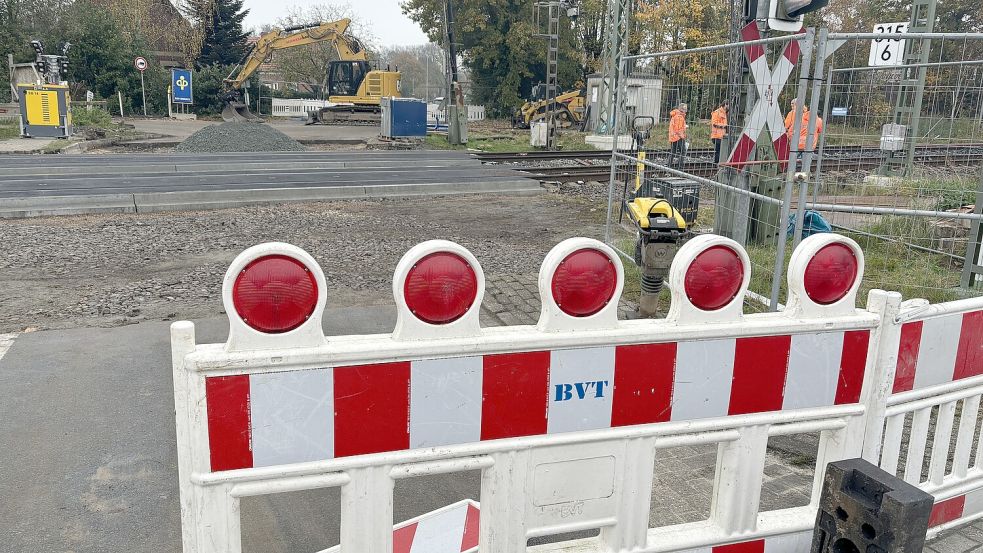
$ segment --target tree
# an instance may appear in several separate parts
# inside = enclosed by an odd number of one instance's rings
[[[282,79],[288,82],[298,82],[326,86],[328,67],[330,62],[338,59],[336,48],[329,42],[322,42],[278,51],[273,54],[273,61]],[[370,52],[375,49],[375,39],[368,24],[354,13],[348,4],[316,4],[302,8],[295,6],[276,22],[280,28],[302,25],[331,22],[346,18],[352,21],[346,34],[357,39]]]
[[[243,9],[243,0],[188,0],[184,6],[184,13],[202,32],[203,39],[200,52],[195,63],[199,67],[211,65],[233,65],[239,62],[246,53],[248,33],[243,30],[243,22],[249,10]]]
[[[453,0],[455,13],[455,39],[459,45],[458,52],[471,75],[471,101],[485,105],[491,114],[501,116],[510,114],[530,94],[532,86],[545,80],[546,42],[535,35],[544,31],[534,24],[533,4],[525,0]],[[558,82],[561,89],[572,87],[583,75],[582,60],[574,29],[564,15],[561,20],[559,53]],[[417,23],[433,42],[444,43],[444,0],[408,0],[402,5],[404,13]]]
[[[384,50],[380,57],[382,63],[401,73],[401,91],[404,96],[429,100],[446,95],[445,62],[445,53],[439,45],[428,43],[429,44],[405,47],[394,47]]]

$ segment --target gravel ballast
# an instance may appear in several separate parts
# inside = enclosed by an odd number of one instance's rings
[[[259,123],[231,122],[208,126],[196,132],[175,147],[175,151],[187,153],[242,152],[307,151],[303,145],[281,132],[268,125]]]
[[[481,198],[481,210],[474,211],[475,196],[366,200],[251,207],[212,211],[71,216],[0,220],[0,236],[5,244],[0,259],[0,334],[36,327],[42,329],[124,325],[147,320],[170,320],[214,317],[223,314],[221,289],[223,276],[234,257],[250,246],[269,241],[284,241],[306,249],[319,263],[326,274],[328,303],[331,308],[392,304],[392,274],[401,256],[413,246],[428,239],[448,239],[466,246],[478,257],[488,279],[518,275],[534,283],[544,256],[555,244],[571,236],[602,236],[604,206],[556,194],[525,197],[486,195]]]

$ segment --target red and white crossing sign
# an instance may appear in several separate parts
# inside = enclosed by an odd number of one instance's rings
[[[138,71],[143,72],[148,68],[148,63],[146,59],[142,57],[136,57],[134,61],[134,66]]]
[[[479,524],[479,504],[472,500],[466,499],[393,526],[393,553],[477,553]],[[321,553],[339,553],[340,545],[320,552]]]
[[[778,100],[800,57],[800,48],[798,40],[792,39],[784,48],[774,67],[769,67],[763,44],[745,45],[745,51],[749,61],[752,78],[758,93],[758,98],[748,118],[744,129],[728,161],[728,165],[740,169],[745,166],[762,132],[768,127],[777,157],[783,168],[789,159],[789,140],[785,127]],[[742,39],[749,42],[762,39],[756,23],[752,22],[742,29]]]

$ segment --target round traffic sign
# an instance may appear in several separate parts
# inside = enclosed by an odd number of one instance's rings
[[[146,59],[142,57],[137,57],[134,61],[134,65],[136,69],[142,72],[146,70],[148,66],[148,63]]]

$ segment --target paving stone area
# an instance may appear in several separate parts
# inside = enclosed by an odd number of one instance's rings
[[[709,517],[717,450],[716,444],[684,446],[661,450],[657,453],[650,522],[653,527],[700,521]],[[762,511],[795,507],[809,504],[814,473],[818,435],[806,435],[770,439],[764,474],[760,505]],[[536,273],[498,274],[487,277],[482,324],[519,325],[536,324],[541,308]],[[983,552],[983,521],[948,531],[929,542],[923,551],[933,553],[956,553]],[[622,300],[619,310],[620,318],[636,308],[633,302]]]

